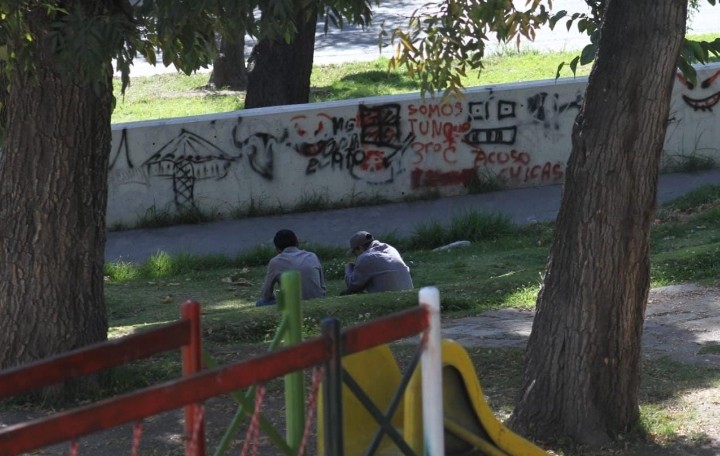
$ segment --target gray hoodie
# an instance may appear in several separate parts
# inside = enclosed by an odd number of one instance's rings
[[[345,280],[348,290],[352,292],[360,292],[364,290],[370,293],[389,291],[409,290],[413,288],[413,283],[410,274],[410,270],[396,249],[388,244],[374,240],[367,249],[358,256],[355,263],[345,265]]]

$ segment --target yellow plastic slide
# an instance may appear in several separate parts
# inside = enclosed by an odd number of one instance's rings
[[[485,399],[474,367],[466,349],[456,342],[445,338],[442,342],[443,384],[443,403],[445,427],[445,455],[478,455],[501,456],[520,455],[524,456],[547,455],[542,449],[511,431],[496,419]],[[400,382],[401,373],[389,346],[384,345],[345,357],[342,361],[344,367],[361,387],[380,410],[385,411]],[[364,454],[378,428],[378,424],[364,408],[347,386],[343,385],[342,393],[343,409],[343,432],[344,454],[349,455]],[[413,374],[402,401],[392,420],[393,426],[399,430],[410,447],[418,455],[424,455],[422,410],[421,376],[418,368]],[[323,440],[324,434],[322,401],[322,393],[318,403],[318,455],[324,455]],[[393,442],[386,435],[376,454],[385,455],[402,454]]]
[[[445,338],[442,342],[442,359],[443,403],[445,427],[445,455],[483,454],[492,456],[509,455],[520,455],[524,456],[547,455],[543,450],[524,438],[514,433],[497,420],[485,399],[476,371],[466,350],[459,343]],[[408,386],[404,399],[404,437],[416,454],[423,454],[422,398],[421,391],[421,376],[418,369],[414,374]]]

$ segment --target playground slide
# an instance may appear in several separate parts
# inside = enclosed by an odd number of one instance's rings
[[[385,412],[401,381],[402,374],[388,345],[384,344],[374,348],[343,357],[342,361],[343,367],[380,411]],[[343,384],[342,391],[343,423],[343,436],[344,454],[348,456],[365,454],[379,427],[378,423],[347,386]],[[317,406],[318,414],[318,456],[326,455],[324,447],[324,412],[323,407],[324,397],[320,393]],[[385,435],[376,454],[381,455],[400,454],[391,440]],[[400,404],[391,420],[392,425],[398,429],[402,429],[402,404]]]
[[[443,404],[445,420],[445,455],[483,454],[492,456],[509,455],[517,455],[530,456],[547,454],[533,443],[514,433],[497,420],[485,399],[476,371],[466,350],[459,343],[446,339],[442,340],[443,387]],[[417,454],[423,454],[421,377],[419,371],[414,374],[406,391],[404,401],[404,435],[406,440]]]
[[[485,399],[474,367],[466,349],[456,342],[446,339],[442,341],[443,385],[443,403],[445,423],[445,455],[531,456],[547,454],[540,448],[510,430],[497,420]],[[342,358],[343,366],[380,410],[386,410],[402,376],[394,356],[386,344]],[[349,455],[364,454],[378,429],[378,423],[344,384],[342,390],[343,412],[343,434],[344,454]],[[418,455],[424,455],[421,379],[420,370],[416,369],[407,387],[401,403],[391,421],[414,453]],[[324,432],[322,403],[324,399],[321,393],[318,404],[318,455],[325,455],[323,440]],[[391,439],[385,436],[376,454],[383,455],[403,454]]]

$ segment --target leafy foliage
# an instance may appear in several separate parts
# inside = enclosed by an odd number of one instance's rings
[[[420,79],[423,91],[433,92],[444,89],[449,94],[458,94],[462,84],[461,80],[469,70],[481,70],[486,44],[494,34],[499,42],[506,43],[514,40],[519,44],[522,39],[534,40],[536,28],[549,21],[549,12],[541,0],[527,0],[525,10],[518,9],[513,2],[501,0],[482,1],[478,0],[450,0],[440,3],[432,2],[415,11],[406,30],[399,28],[392,31],[391,42],[398,49],[390,62],[391,67],[402,65],[406,67],[411,76],[416,75]]]
[[[61,72],[83,82],[107,84],[109,64],[113,58],[117,62],[115,70],[121,73],[123,93],[129,83],[129,76],[134,59],[141,55],[151,64],[171,65],[186,74],[209,66],[217,55],[216,34],[231,37],[247,33],[254,37],[282,37],[288,41],[292,39],[296,30],[295,20],[298,11],[309,11],[314,1],[247,0],[232,2],[219,2],[212,0],[147,0],[132,3],[127,0],[106,0],[102,1],[82,0],[67,2],[56,0],[1,0],[0,5],[0,60],[5,71],[19,71],[27,73],[33,67],[39,42],[48,39]],[[327,0],[322,3],[327,28],[331,24],[341,28],[346,20],[365,27],[371,19],[370,1],[366,0]],[[264,13],[259,17],[246,13],[257,9]]]
[[[552,0],[547,0],[547,8],[542,0],[526,0],[524,9],[519,9],[511,2],[500,0],[485,1],[477,0],[447,0],[443,2],[430,2],[413,14],[406,29],[399,28],[392,31],[391,42],[396,48],[395,56],[390,60],[390,67],[405,66],[411,77],[416,77],[420,82],[422,91],[433,94],[437,91],[444,91],[446,95],[458,94],[463,86],[462,81],[468,70],[482,71],[486,43],[494,37],[501,43],[515,41],[518,47],[522,39],[534,40],[537,27],[547,24],[553,29],[561,23],[570,31],[573,27],[590,37],[590,43],[568,62],[561,62],[557,69],[556,78],[566,65],[576,74],[578,67],[594,62],[599,41],[602,22],[607,0],[585,0],[590,12],[569,14],[564,9],[551,13]],[[720,57],[720,38],[712,41],[693,40],[686,37],[678,67],[691,84],[697,82],[693,63],[706,63],[714,57]],[[691,7],[697,8],[698,0],[690,0]],[[706,0],[714,6],[717,0]]]

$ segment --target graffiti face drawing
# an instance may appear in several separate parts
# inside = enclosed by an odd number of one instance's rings
[[[701,81],[699,87],[695,87],[693,83],[685,78],[681,73],[677,75],[679,81],[692,92],[696,90],[704,92],[706,96],[702,98],[695,98],[685,94],[682,95],[682,99],[695,111],[705,111],[712,112],[713,107],[720,101],[720,88],[714,88],[712,87],[716,81],[720,76],[720,69],[711,76]]]
[[[510,145],[515,143],[517,132],[517,127],[514,123],[516,115],[516,104],[514,101],[500,100],[495,101],[492,92],[487,100],[479,102],[469,102],[468,109],[474,127],[464,136],[463,142],[471,146],[476,146],[491,144],[497,144]],[[511,121],[493,128],[477,128],[474,123],[497,122],[506,120],[511,118]],[[496,120],[493,119],[493,113],[496,113]]]

